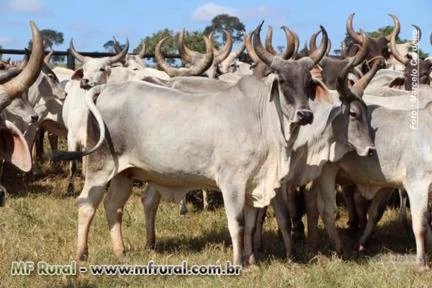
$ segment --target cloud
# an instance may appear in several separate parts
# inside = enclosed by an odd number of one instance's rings
[[[43,12],[43,5],[42,0],[10,0],[8,5],[10,10],[14,11],[25,12],[31,12],[36,13]]]
[[[223,6],[216,4],[212,2],[208,2],[208,3],[202,5],[197,8],[193,11],[192,16],[191,15],[192,20],[201,21],[210,21],[216,16],[220,14],[227,14],[235,16],[238,14],[236,9],[235,9],[231,7]]]
[[[2,47],[5,48],[5,45],[9,45],[12,41],[9,37],[5,36],[1,36],[0,34],[0,45],[4,46]]]

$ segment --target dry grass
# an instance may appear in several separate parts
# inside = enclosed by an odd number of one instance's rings
[[[387,211],[377,231],[373,234],[367,255],[350,254],[347,260],[341,260],[335,256],[324,230],[321,230],[322,240],[320,247],[321,254],[314,256],[307,252],[305,242],[295,244],[296,254],[295,260],[289,261],[284,258],[283,244],[277,233],[276,220],[270,211],[266,224],[264,239],[265,251],[264,256],[260,256],[258,266],[242,272],[242,276],[208,276],[204,277],[170,276],[94,276],[83,274],[76,276],[39,276],[34,273],[29,276],[11,276],[10,271],[12,260],[43,261],[54,264],[66,264],[74,259],[76,239],[77,207],[74,199],[61,196],[66,192],[67,181],[62,171],[57,177],[52,174],[37,175],[34,181],[24,183],[20,177],[3,181],[11,193],[7,206],[0,210],[0,287],[228,287],[411,287],[432,287],[432,273],[414,273],[414,257],[415,247],[413,237],[397,220],[397,211]],[[155,251],[145,248],[145,229],[143,211],[139,198],[140,188],[135,186],[134,192],[126,207],[124,215],[124,235],[128,254],[120,259],[112,255],[109,235],[102,205],[95,218],[90,233],[90,258],[84,265],[97,264],[145,264],[152,259],[159,264],[177,264],[184,260],[191,264],[223,264],[233,256],[223,207],[212,211],[192,211],[185,217],[178,216],[178,205],[162,203],[157,218],[157,246]],[[347,247],[354,244],[343,228],[347,218],[342,209],[339,225]],[[76,188],[81,188],[82,182]]]

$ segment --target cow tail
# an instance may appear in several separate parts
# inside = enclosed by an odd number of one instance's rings
[[[85,102],[88,109],[90,113],[92,113],[97,122],[99,129],[99,137],[98,141],[95,146],[88,150],[82,151],[53,151],[51,155],[50,154],[50,159],[54,161],[75,160],[88,155],[94,152],[99,149],[102,144],[105,137],[105,124],[103,120],[102,116],[100,112],[97,108],[95,104],[95,98],[100,94],[102,90],[105,85],[99,85],[94,87],[87,92],[85,96]]]

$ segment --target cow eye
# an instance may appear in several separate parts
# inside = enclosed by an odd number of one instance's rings
[[[100,68],[99,71],[101,72],[105,72],[105,68]]]
[[[352,117],[357,118],[358,114],[357,113],[353,111],[349,111],[349,115]]]
[[[55,78],[53,74],[48,74],[48,76],[50,79],[54,79]]]

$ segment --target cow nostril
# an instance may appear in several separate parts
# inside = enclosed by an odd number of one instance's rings
[[[39,118],[39,116],[37,115],[32,115],[31,118],[32,123],[33,122],[37,122]]]
[[[369,148],[367,156],[368,155],[370,157],[374,156],[375,154],[376,149],[374,148]]]
[[[299,110],[298,112],[297,110],[297,115],[301,124],[311,124],[313,121],[313,113],[311,111],[305,110]]]

